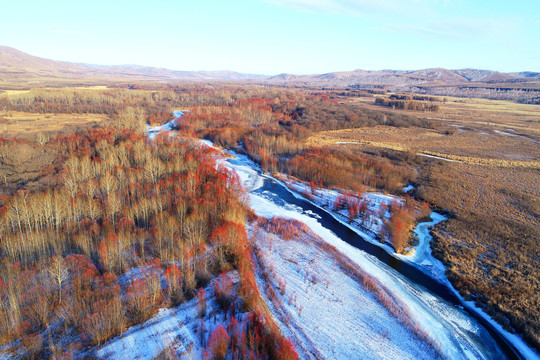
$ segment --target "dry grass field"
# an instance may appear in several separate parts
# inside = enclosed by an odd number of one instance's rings
[[[90,126],[109,120],[109,116],[105,114],[48,114],[11,111],[0,111],[0,138],[30,140],[21,142],[8,142],[0,144],[0,193],[10,195],[23,186],[30,190],[38,190],[56,183],[57,179],[53,176],[57,170],[53,165],[57,159],[54,152],[48,147],[42,145],[58,134],[69,134]]]
[[[34,137],[37,133],[50,133],[65,132],[67,127],[78,128],[95,124],[108,120],[108,116],[104,114],[45,114],[10,111],[8,112],[0,112],[0,136],[7,138],[15,137],[22,138]]]
[[[9,138],[15,137],[20,138],[33,138],[39,133],[55,135],[56,133],[69,131],[70,128],[74,130],[83,126],[89,126],[96,124],[108,119],[108,116],[104,114],[74,114],[52,113],[35,113],[18,111],[0,110],[0,137]],[[82,90],[91,90],[102,91],[107,89],[107,86],[101,85],[97,86],[72,86],[64,89],[71,91]],[[26,89],[14,90],[12,89],[0,91],[0,96],[15,96],[31,92],[31,90]],[[48,88],[44,87],[43,89],[51,89],[58,90],[58,88]]]
[[[536,105],[519,104],[514,102],[479,99],[447,98],[441,98],[440,111],[433,113],[420,113],[412,111],[394,110],[399,113],[407,113],[430,120],[435,124],[434,129],[418,128],[399,128],[383,126],[368,128],[350,129],[322,132],[315,134],[307,140],[310,146],[325,146],[333,144],[337,146],[348,146],[355,145],[361,149],[369,150],[375,148],[382,148],[435,156],[469,164],[503,167],[519,167],[540,169],[540,108]],[[373,98],[350,98],[343,101],[358,104],[358,106],[381,109],[381,107],[374,104]]]
[[[105,85],[90,85],[86,86],[74,86],[64,87],[64,89],[69,90],[106,90],[108,87]],[[30,89],[10,89],[6,90],[0,91],[0,94],[13,95],[24,93],[27,93],[31,91]],[[52,89],[57,90],[62,88],[54,87],[42,87],[42,89]]]
[[[507,101],[498,100],[478,99],[456,98],[445,98],[446,102],[440,105],[440,111],[431,115],[432,118],[469,126],[476,126],[480,128],[487,125],[492,127],[493,129],[504,130],[532,137],[539,141],[540,131],[540,111],[537,105],[523,104]]]
[[[473,299],[501,323],[522,333],[537,348],[540,343],[540,260],[538,256],[540,252],[540,107],[536,105],[525,105],[502,101],[448,98],[445,103],[440,102],[440,112],[427,114],[434,124],[434,129],[414,128],[377,127],[321,132],[308,138],[309,145],[348,149],[360,152],[402,154],[393,159],[417,172],[414,195],[449,213],[449,220],[434,228],[433,254],[446,264],[448,277],[464,296]],[[358,106],[375,107],[372,99],[356,98],[343,100],[356,102]],[[422,155],[434,155],[451,161],[427,157]],[[422,113],[415,112],[416,116],[421,117]]]
[[[105,85],[103,84],[108,84],[112,85],[125,82],[126,78],[116,77],[88,78],[82,77],[78,79],[70,78],[64,78],[52,76],[46,77],[34,75],[19,77],[12,79],[6,78],[0,79],[0,89],[7,91],[15,90],[16,91],[20,91],[39,88],[51,88],[74,87],[97,87]],[[5,68],[3,73],[6,74]]]
[[[540,143],[533,139],[488,129],[484,125],[483,129],[474,129],[466,127],[461,127],[453,129],[437,130],[421,128],[399,128],[383,126],[369,128],[349,129],[323,132],[315,134],[307,140],[309,146],[345,146],[356,145],[362,149],[381,148],[404,151],[436,156],[451,160],[459,161],[471,164],[517,167],[540,168]]]
[[[438,121],[441,126],[449,126],[475,128],[480,130],[487,127],[492,130],[497,130],[530,137],[536,140],[540,140],[540,110],[537,105],[523,104],[507,101],[472,98],[440,97],[436,97],[441,101],[437,103],[439,106],[439,111],[431,113],[421,113],[413,111],[400,110],[400,113],[408,113],[416,116]],[[359,104],[358,105],[380,110],[381,106],[375,105],[373,97],[343,98],[343,102]]]
[[[456,287],[466,296],[475,300],[500,322],[523,333],[537,348],[540,341],[540,278],[538,270],[540,266],[539,252],[540,230],[540,178],[537,170],[530,169],[472,165],[446,162],[424,166],[416,195],[439,207],[449,210],[454,216],[434,229],[433,254],[448,266],[447,275]]]

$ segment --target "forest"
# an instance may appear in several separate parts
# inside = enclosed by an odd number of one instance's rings
[[[230,316],[233,329],[229,336],[224,329],[214,329],[207,343],[207,353],[223,352],[223,338],[236,336],[230,352],[238,358],[271,356],[286,359],[294,358],[294,351],[268,319],[263,321],[252,272],[245,223],[249,212],[242,197],[242,190],[237,178],[224,168],[216,166],[212,149],[201,147],[187,136],[159,137],[150,143],[145,135],[128,128],[141,129],[138,116],[130,116],[129,110],[120,113],[123,128],[97,127],[71,135],[60,135],[41,145],[28,140],[2,139],[3,154],[9,154],[24,146],[53,154],[53,164],[44,166],[38,177],[49,177],[53,180],[40,182],[30,191],[20,182],[6,183],[0,214],[1,247],[0,286],[0,339],[4,344],[21,338],[17,352],[27,358],[73,356],[89,346],[103,343],[133,325],[146,321],[161,307],[175,306],[198,295],[201,305],[205,300],[203,286],[223,271],[238,269],[241,279],[237,294],[225,285],[221,297],[224,311]],[[239,323],[233,318],[237,311],[254,313]],[[130,280],[125,274],[134,270],[140,274]],[[232,339],[225,343],[226,351]]]

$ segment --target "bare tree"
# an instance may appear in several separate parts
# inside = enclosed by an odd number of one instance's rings
[[[118,115],[118,120],[117,127],[122,128],[129,128],[137,132],[143,133],[146,129],[146,115],[143,109],[130,106],[120,111]]]
[[[58,295],[60,304],[62,299],[61,295],[62,291],[61,292],[62,284],[67,278],[68,273],[67,271],[67,267],[62,256],[58,255],[53,255],[50,260],[48,271],[49,274],[55,283],[58,289]]]

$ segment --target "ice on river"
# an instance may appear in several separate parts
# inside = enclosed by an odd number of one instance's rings
[[[428,334],[439,345],[439,349],[445,358],[454,359],[487,359],[505,357],[501,354],[492,352],[495,344],[490,335],[482,328],[464,311],[431,294],[421,287],[411,282],[396,271],[372,256],[350,245],[339,238],[332,232],[321,225],[316,218],[304,213],[301,208],[287,204],[276,195],[266,191],[261,191],[260,186],[258,190],[250,193],[250,205],[257,215],[266,217],[279,216],[298,220],[308,225],[313,232],[335,247],[353,261],[366,272],[374,277],[381,283],[401,302],[406,305],[413,316],[418,327]],[[264,177],[257,168],[239,158],[228,160],[229,166],[237,171],[241,179],[249,179],[248,190],[253,188],[250,184],[261,182],[253,179]],[[301,327],[302,323],[296,324]]]

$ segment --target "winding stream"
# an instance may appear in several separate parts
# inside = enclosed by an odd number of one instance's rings
[[[298,196],[294,196],[285,185],[261,173],[260,169],[245,156],[230,152],[234,157],[226,160],[226,164],[237,171],[250,194],[251,206],[259,215],[292,217],[305,223],[315,232],[357,262],[361,268],[375,277],[409,306],[420,326],[427,330],[440,345],[444,357],[455,359],[513,359],[536,358],[533,352],[524,354],[511,342],[490,322],[483,317],[460,297],[447,285],[434,279],[415,265],[390,254],[382,248],[367,241],[360,234],[338,220],[327,211]],[[421,226],[416,231],[430,232],[427,226]]]
[[[424,269],[416,264],[389,253],[383,248],[368,241],[369,235],[354,230],[337,219],[327,211],[299,196],[295,196],[284,184],[262,173],[259,167],[245,156],[229,152],[233,156],[223,161],[230,168],[236,170],[249,193],[251,206],[258,215],[267,217],[278,216],[294,218],[305,223],[313,231],[354,261],[365,271],[376,278],[404,304],[413,315],[417,325],[430,335],[439,345],[439,350],[443,357],[453,359],[539,359],[535,352],[525,345],[517,336],[506,333],[470,304],[465,302],[445,281],[436,280]],[[176,111],[174,121],[158,127],[149,127],[148,131],[151,138],[158,133],[171,130],[175,120],[182,116],[182,111]],[[428,226],[421,224],[414,231],[421,232],[430,239]],[[213,146],[208,142],[202,141],[209,146]],[[434,221],[441,221],[440,216]]]

